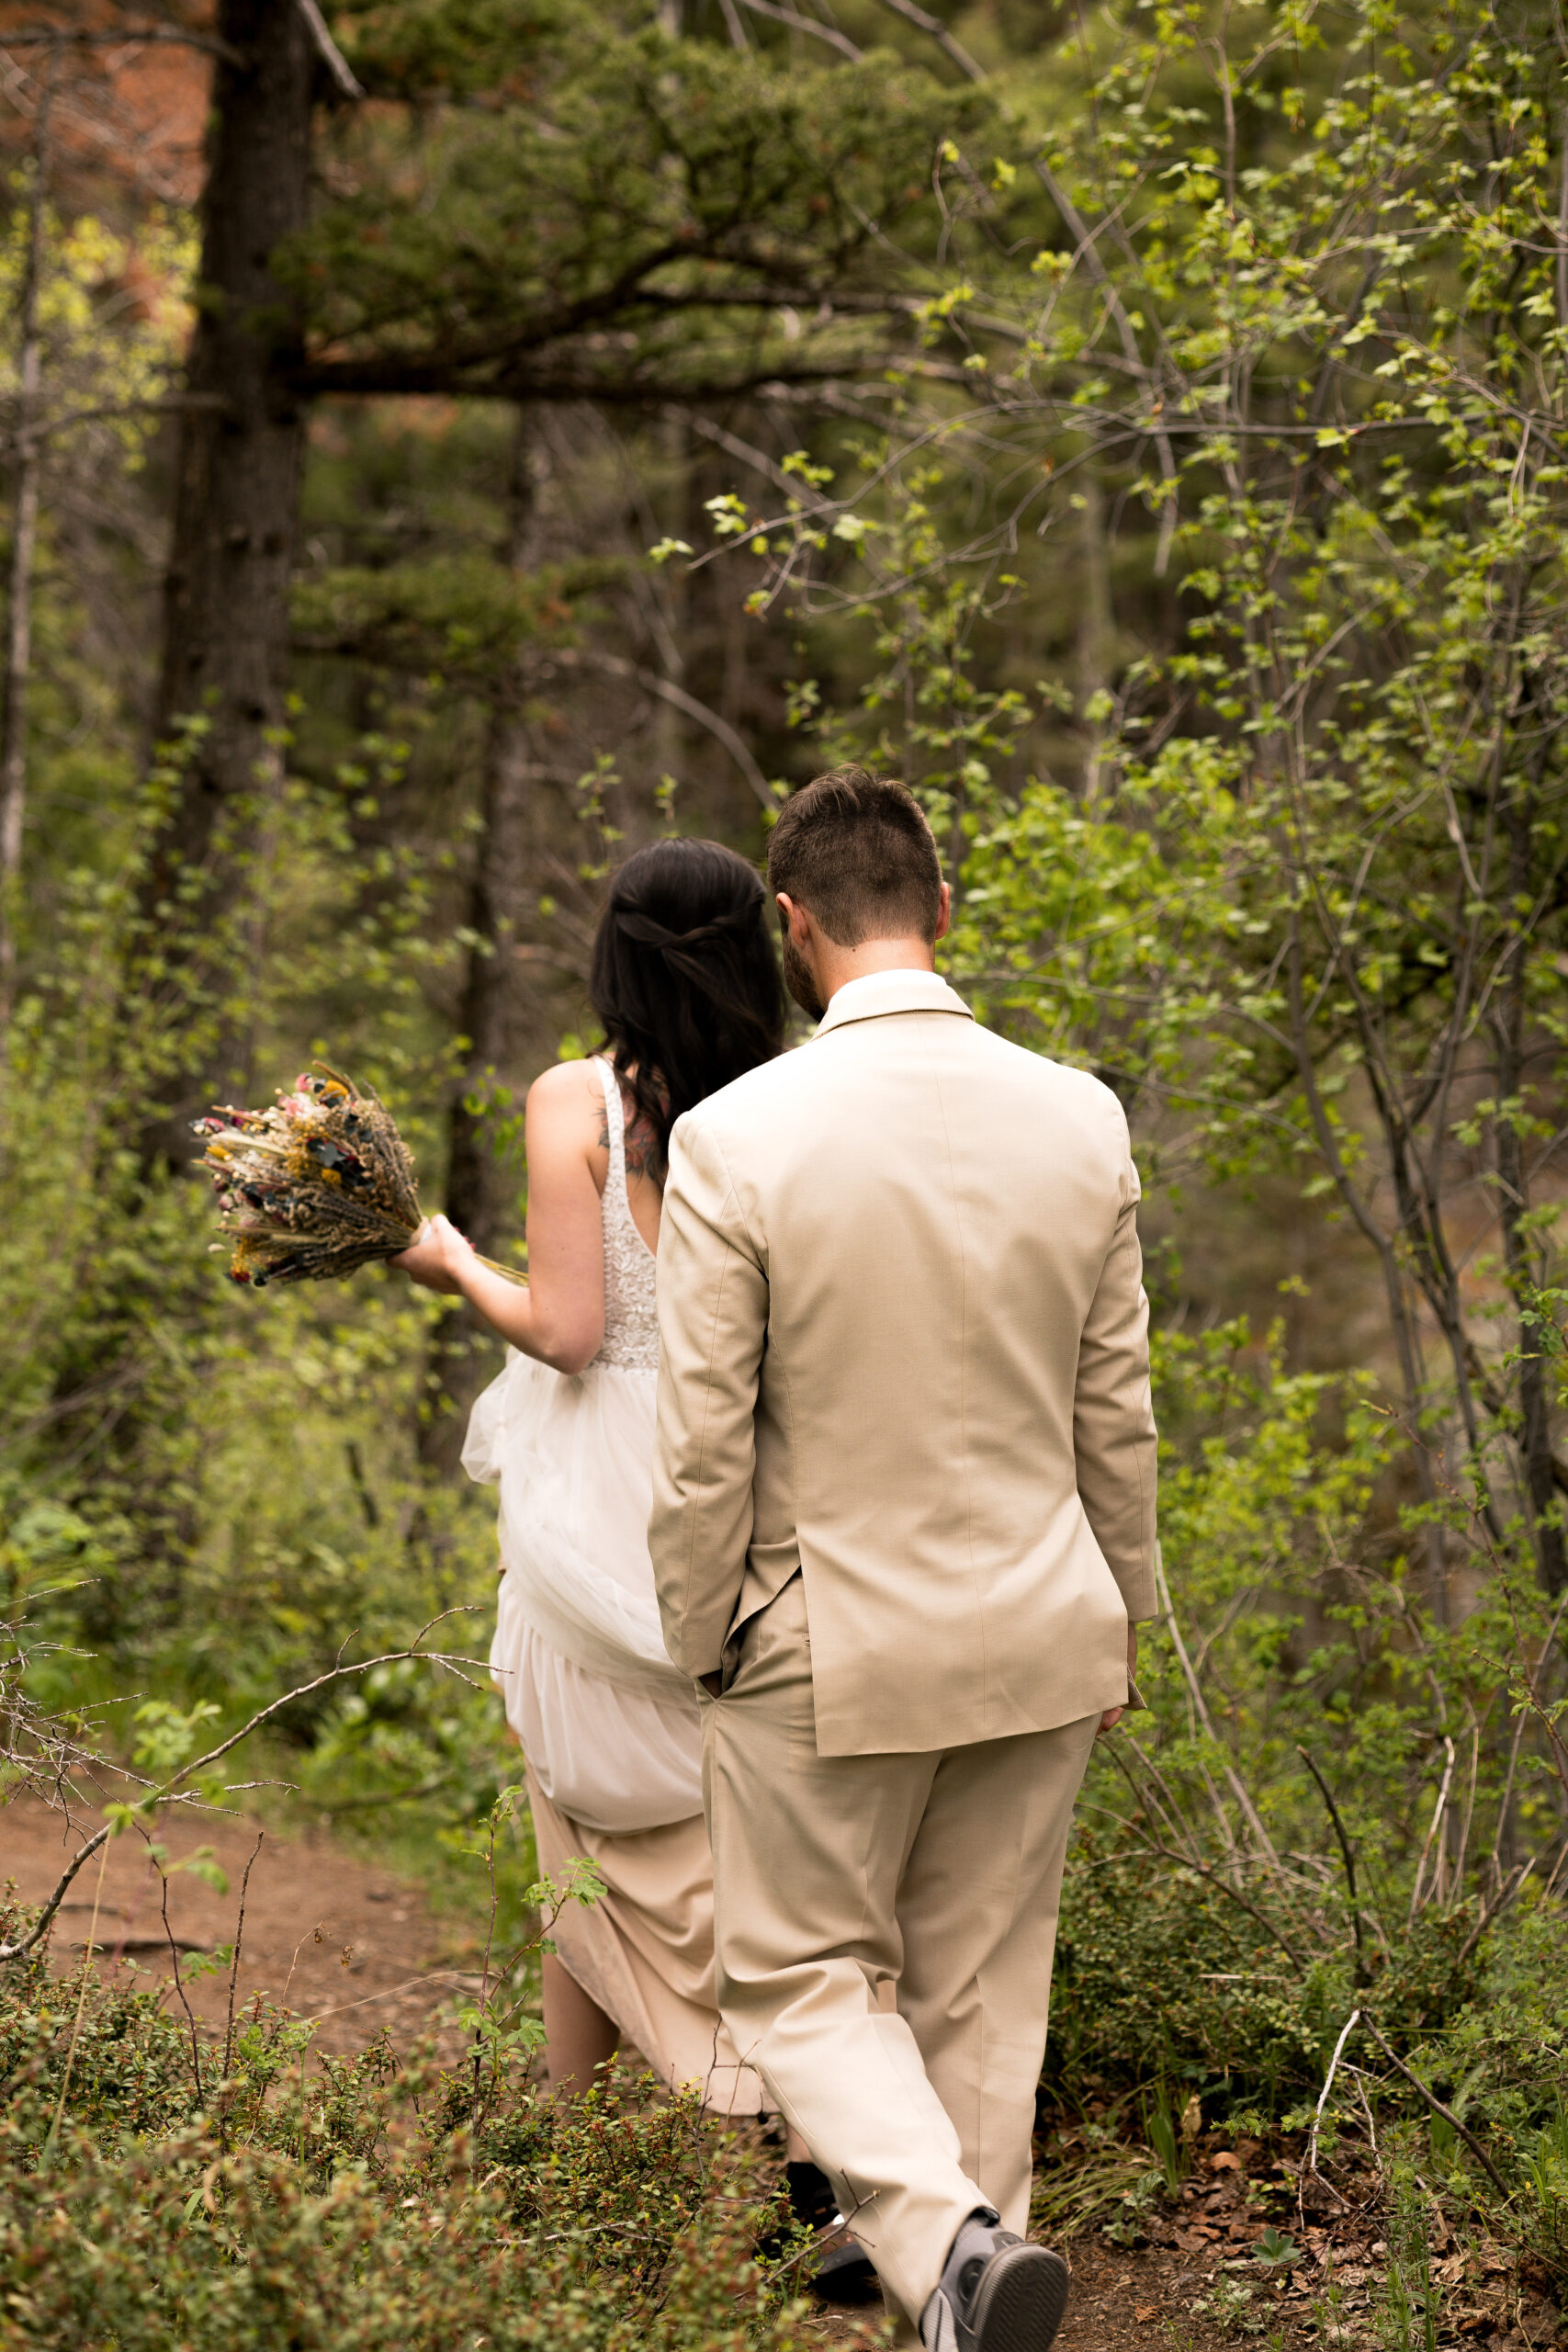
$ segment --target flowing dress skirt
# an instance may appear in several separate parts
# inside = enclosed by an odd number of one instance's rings
[[[462,1460],[472,1477],[499,1485],[502,1572],[491,1668],[525,1753],[541,1873],[553,1876],[575,1855],[595,1860],[607,1892],[592,1905],[568,1904],[549,1932],[562,1964],[667,2084],[701,2083],[707,2108],[718,2113],[760,2113],[767,2104],[758,2076],[741,2063],[717,2015],[713,1950],[712,1865],[703,1813],[697,1698],[664,1650],[648,1547],[656,1374],[601,1363],[570,1378],[511,1351],[506,1367],[474,1406]]]

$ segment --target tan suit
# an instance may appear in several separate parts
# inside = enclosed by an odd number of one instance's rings
[[[1126,1622],[1154,1613],[1155,1450],[1133,1168],[1122,1111],[1100,1083],[998,1040],[932,976],[903,972],[850,984],[807,1047],[752,1071],[677,1123],[658,1258],[661,1363],[650,1545],[668,1646],[694,1678],[722,1670],[726,1693],[705,1710],[707,1791],[715,1855],[720,2001],[734,2033],[856,2211],[853,2224],[894,2296],[916,2318],[964,2215],[987,2199],[1016,2228],[1027,2205],[1032,2094],[1042,2059],[1057,1895],[1070,1811],[1100,1711],[1126,1701]]]

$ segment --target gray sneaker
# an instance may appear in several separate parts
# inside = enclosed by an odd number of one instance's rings
[[[1068,2290],[1068,2271],[1062,2256],[1001,2229],[996,2212],[983,2208],[965,2222],[955,2237],[939,2282],[920,2319],[920,2335],[926,2352],[1049,2352],[1064,2314]]]

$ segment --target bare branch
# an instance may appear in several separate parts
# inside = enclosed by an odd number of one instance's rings
[[[1506,2199],[1509,2192],[1499,2172],[1474,2136],[1459,2118],[1414,2072],[1394,2052],[1381,2030],[1369,2016],[1362,2022],[1385,2056],[1400,2074],[1420,2095],[1431,2109],[1446,2121],[1464,2143],[1499,2194]]]
[[[597,671],[636,681],[646,691],[664,700],[710,732],[729,752],[761,805],[772,811],[775,804],[765,777],[741,736],[720,714],[671,681],[618,656],[581,648],[552,653],[551,661],[563,666]]]
[[[880,0],[880,4],[929,35],[954,65],[972,81],[978,82],[986,78],[984,71],[956,40],[941,20],[916,4],[916,0]]]
[[[0,38],[0,51],[40,47],[111,49],[156,43],[178,45],[211,54],[232,65],[244,62],[242,52],[211,33],[166,25],[144,25],[114,28],[35,28],[6,31]]]
[[[784,24],[793,30],[809,35],[833,48],[851,62],[859,62],[864,54],[855,44],[836,28],[802,15],[792,7],[778,5],[776,0],[739,0],[739,4],[754,13]]]
[[[297,0],[300,12],[310,32],[314,44],[340,97],[350,100],[363,98],[365,93],[332,36],[317,0]]]
[[[347,1667],[339,1666],[274,1700],[257,1712],[239,1729],[203,1755],[186,1763],[161,1786],[151,1790],[139,1800],[138,1809],[150,1811],[159,1804],[177,1798],[180,1783],[208,1770],[215,1762],[290,1703],[338,1679],[361,1675],[383,1665],[404,1662],[417,1657],[458,1672],[465,1667],[480,1665],[479,1660],[423,1651],[418,1645],[432,1627],[453,1614],[467,1613],[474,1604],[462,1604],[430,1620],[408,1647]],[[20,1957],[34,1948],[45,1934],[78,1871],[112,1835],[114,1824],[106,1823],[79,1850],[65,1870],[29,1933],[13,1943],[0,1944],[0,1962]]]

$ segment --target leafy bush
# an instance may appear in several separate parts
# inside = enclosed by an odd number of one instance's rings
[[[133,1970],[106,1984],[90,1962],[51,1979],[41,1949],[0,1974],[0,2128],[8,2192],[0,2218],[0,2300],[7,2345],[76,2352],[448,2352],[458,2344],[570,2352],[699,2352],[753,2346],[779,2352],[792,2340],[787,2269],[771,2290],[751,2253],[760,2229],[774,2218],[753,2143],[701,2121],[694,2095],[665,2098],[626,2079],[571,2106],[558,2106],[513,2075],[491,2104],[476,2109],[472,2070],[445,2066],[428,2046],[401,2064],[383,2040],[346,2063],[311,2052],[309,2029],[258,2000],[238,2025],[221,2082],[209,2065],[197,2098],[189,2041]]]
[[[1173,1867],[1153,1867],[1143,1851],[1102,1852],[1093,1830],[1079,1835],[1066,1878],[1053,1994],[1046,2084],[1065,2098],[1165,2082],[1196,2089],[1211,2108],[1234,2104],[1279,2111],[1317,2090],[1337,2024],[1334,1973],[1314,1968],[1304,1980],[1255,1921],[1214,1885]]]

